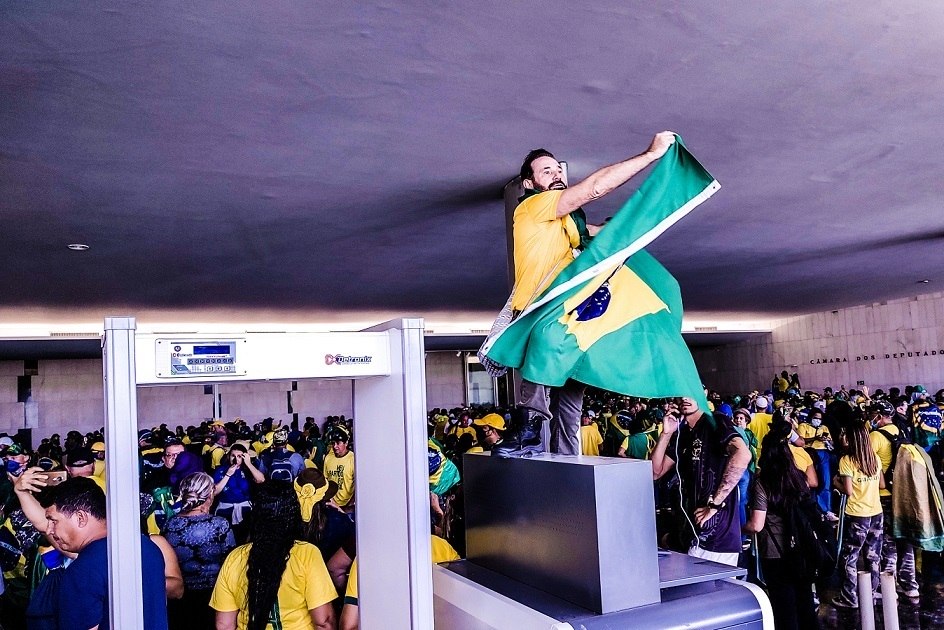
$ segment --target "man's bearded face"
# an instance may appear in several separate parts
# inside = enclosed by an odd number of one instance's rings
[[[558,161],[548,156],[543,156],[534,160],[531,165],[533,173],[531,180],[535,190],[541,191],[554,190],[562,190],[567,188],[562,167]]]

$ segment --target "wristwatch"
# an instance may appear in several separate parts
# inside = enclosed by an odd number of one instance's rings
[[[707,505],[708,508],[716,510],[720,510],[726,506],[726,502],[716,503],[713,496],[708,498]]]

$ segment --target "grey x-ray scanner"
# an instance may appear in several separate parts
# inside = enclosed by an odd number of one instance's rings
[[[467,559],[433,568],[436,628],[480,630],[489,628],[554,629],[558,630],[631,628],[742,629],[773,628],[768,598],[758,587],[737,579],[745,570],[657,549],[651,461],[544,454],[530,459],[504,459],[475,454],[464,455]]]

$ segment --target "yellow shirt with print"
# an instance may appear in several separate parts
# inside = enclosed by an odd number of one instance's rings
[[[320,551],[313,544],[297,541],[290,551],[288,561],[279,586],[277,597],[277,619],[275,625],[270,621],[266,628],[288,630],[309,630],[314,628],[309,611],[337,599],[337,594]],[[237,611],[237,630],[246,630],[248,620],[248,558],[252,543],[235,548],[227,557],[222,566],[210,600],[210,608],[226,612]]]
[[[870,443],[872,448],[879,460],[881,469],[883,473],[887,472],[891,463],[892,457],[892,445],[888,438],[883,435],[876,430],[872,430],[869,434]],[[880,428],[884,431],[893,436],[898,436],[900,432],[899,428],[893,424],[889,424]],[[880,489],[880,496],[891,496],[891,493],[887,487]]]
[[[852,492],[847,501],[845,511],[846,515],[862,517],[870,517],[881,513],[881,507],[879,495],[879,472],[872,476],[866,475],[849,456],[843,456],[839,462],[839,476],[852,478]]]
[[[350,451],[339,459],[332,450],[325,457],[323,474],[329,480],[333,481],[338,485],[339,489],[333,500],[340,507],[346,506],[354,496],[354,488],[355,481],[354,472],[354,454]]]
[[[555,190],[531,195],[519,204],[514,213],[513,239],[514,246],[515,282],[511,307],[518,312],[525,309],[574,258],[572,249],[580,245],[580,233],[570,215],[560,218],[556,217],[558,202],[563,191]]]

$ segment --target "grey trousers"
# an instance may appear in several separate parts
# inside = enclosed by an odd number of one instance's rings
[[[914,547],[904,540],[897,540],[892,536],[893,526],[893,514],[891,502],[892,496],[883,496],[879,498],[883,509],[883,530],[881,571],[890,571],[896,575],[897,583],[906,590],[919,588],[916,578],[915,555]]]
[[[549,452],[572,455],[580,454],[579,438],[580,420],[583,404],[585,385],[569,379],[563,387],[557,388],[534,383],[523,379],[521,383],[519,405],[549,421],[551,438]]]

